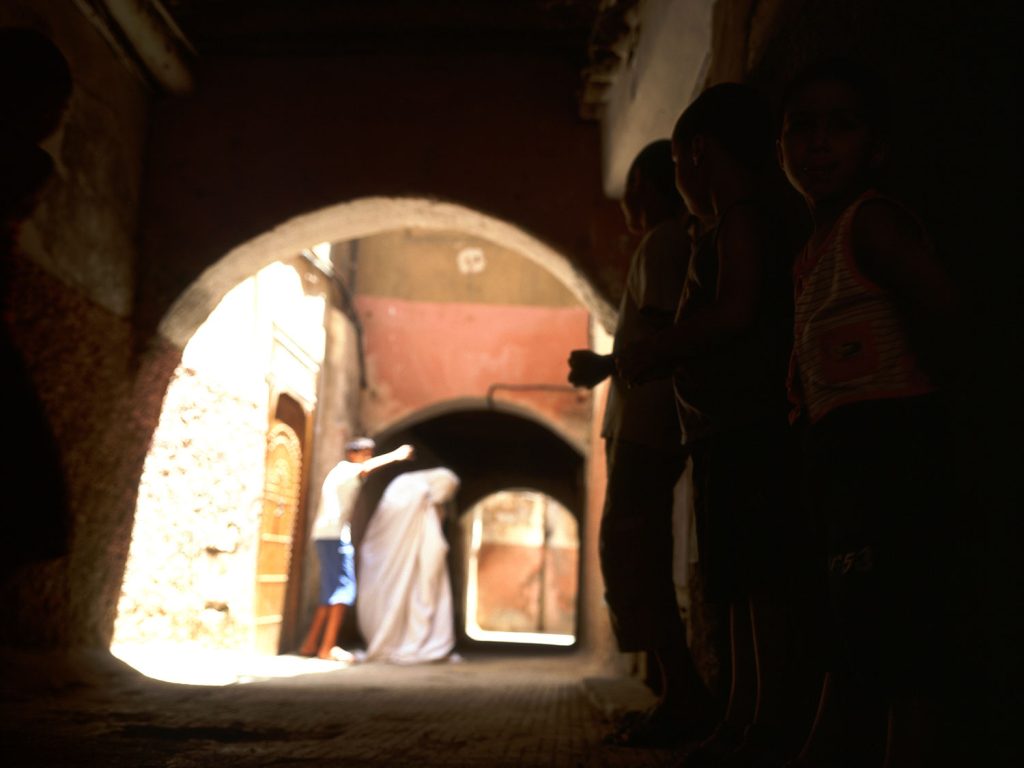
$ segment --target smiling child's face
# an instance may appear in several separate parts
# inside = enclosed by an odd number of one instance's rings
[[[875,167],[880,163],[881,150],[868,122],[862,102],[855,90],[842,82],[830,80],[812,81],[793,95],[786,108],[779,145],[780,163],[791,184],[814,206],[853,199],[868,187]]]

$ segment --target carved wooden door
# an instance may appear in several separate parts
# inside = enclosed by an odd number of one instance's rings
[[[270,654],[278,654],[300,492],[302,476],[302,451],[300,438],[292,428],[284,422],[275,420],[268,433],[265,479],[257,563],[255,619],[256,629],[255,647],[257,651]]]

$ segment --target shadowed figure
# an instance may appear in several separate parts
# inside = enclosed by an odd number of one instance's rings
[[[686,767],[728,765],[732,767],[772,765],[792,753],[813,713],[815,679],[801,622],[806,618],[798,588],[811,570],[807,531],[793,487],[793,440],[788,427],[785,377],[792,336],[791,249],[770,179],[774,133],[767,104],[748,86],[726,83],[705,90],[679,117],[672,135],[677,185],[688,207],[708,227],[695,246],[674,323],[664,331],[630,345],[616,356],[621,377],[634,385],[663,376],[672,376],[685,444],[692,460],[700,570],[706,599],[727,609],[730,621],[731,685],[724,716],[715,731],[686,757]]]
[[[53,174],[54,160],[38,145],[58,129],[71,97],[73,82],[68,64],[58,48],[40,32],[24,28],[0,29],[0,231],[0,299],[5,314],[0,329],[0,362],[3,372],[0,395],[6,407],[8,433],[17,440],[17,449],[3,460],[2,481],[9,511],[2,552],[3,574],[20,565],[61,556],[68,551],[71,528],[66,483],[58,447],[44,407],[36,391],[31,372],[16,345],[9,326],[16,321],[8,309],[11,273],[17,254],[18,229],[31,216],[41,194]]]
[[[804,479],[807,499],[824,528],[823,578],[827,572],[832,652],[816,721],[797,764],[810,767],[838,762],[906,768],[943,765],[955,726],[939,734],[940,703],[962,674],[950,662],[958,629],[951,606],[956,591],[949,564],[954,555],[950,417],[939,393],[955,381],[965,346],[958,290],[937,259],[928,235],[914,214],[879,189],[887,152],[888,102],[881,78],[851,60],[817,62],[795,78],[785,96],[779,158],[788,180],[806,201],[814,227],[795,268],[795,335],[789,382],[794,422],[804,427]]]
[[[686,465],[670,380],[663,378],[631,386],[614,370],[617,353],[670,327],[684,281],[691,248],[691,233],[696,224],[675,187],[670,140],[664,139],[647,145],[632,162],[621,206],[629,229],[642,237],[630,263],[611,355],[602,355],[589,350],[573,350],[569,356],[570,383],[591,388],[611,377],[602,435],[605,440],[608,479],[600,532],[600,564],[605,583],[605,597],[619,649],[624,652],[645,652],[652,672],[650,683],[660,698],[651,711],[627,715],[608,739],[611,743],[629,746],[665,745],[704,734],[713,722],[716,707],[695,668],[686,643],[686,631],[680,615],[673,575],[673,521],[674,489]]]

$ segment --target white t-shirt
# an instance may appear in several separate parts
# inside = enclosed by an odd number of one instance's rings
[[[362,485],[361,474],[364,468],[360,463],[341,461],[328,474],[323,483],[318,510],[312,528],[312,538],[351,541],[350,521],[357,495]]]
[[[687,272],[691,245],[687,218],[675,217],[656,226],[643,238],[632,259],[620,308],[613,348],[616,352],[633,342],[647,338],[671,324]],[[621,439],[646,446],[672,448],[680,444],[680,436],[671,379],[663,377],[627,390],[617,375],[612,375],[602,432],[603,437]],[[662,316],[662,325],[655,325],[646,315],[650,311]]]

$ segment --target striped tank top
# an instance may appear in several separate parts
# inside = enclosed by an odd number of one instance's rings
[[[856,212],[865,201],[881,197],[874,191],[868,191],[848,207],[838,219],[825,241],[815,251],[806,246],[794,268],[794,341],[789,378],[790,398],[797,407],[794,419],[802,409],[813,424],[837,407],[851,403],[919,395],[933,391],[934,387],[917,363],[895,305],[885,291],[867,278],[857,267],[852,246],[852,226]]]

